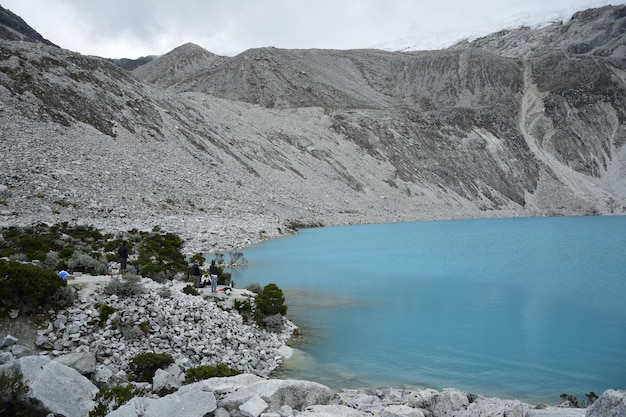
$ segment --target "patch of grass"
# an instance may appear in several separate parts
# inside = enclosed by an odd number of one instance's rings
[[[226,377],[238,375],[241,373],[239,370],[229,367],[225,364],[221,363],[215,366],[208,365],[204,365],[188,369],[185,375],[185,383],[191,383],[215,377]]]

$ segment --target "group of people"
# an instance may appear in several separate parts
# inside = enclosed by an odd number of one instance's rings
[[[200,288],[206,286],[209,282],[202,282],[202,273],[197,262],[194,263],[191,269],[191,274],[194,278],[194,288]],[[217,288],[218,272],[215,260],[212,260],[209,269],[209,279],[211,287],[211,292],[213,293],[217,292]]]
[[[218,292],[217,291],[218,269],[214,259],[212,260],[209,269],[209,282],[202,282],[202,273],[198,264],[199,263],[195,261],[191,269],[191,274],[194,278],[194,287],[197,288],[205,287],[210,282],[212,293]],[[120,261],[120,273],[123,277],[126,273],[129,252],[128,243],[125,239],[118,249],[118,253]]]

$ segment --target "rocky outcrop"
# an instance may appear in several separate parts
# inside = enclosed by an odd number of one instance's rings
[[[59,362],[50,360],[48,356],[27,356],[17,360],[17,371],[21,373],[30,390],[25,395],[25,401],[35,408],[45,410],[68,417],[84,417],[93,407],[93,399],[98,389],[93,383],[73,369],[64,365]]]
[[[89,288],[83,289],[82,300],[69,309],[56,312],[45,326],[39,330],[34,343],[40,350],[47,351],[52,357],[86,375],[92,375],[96,384],[102,386],[111,380],[123,381],[127,378],[128,364],[133,357],[144,352],[168,353],[176,360],[176,366],[161,371],[155,378],[160,393],[172,392],[178,388],[184,379],[184,372],[191,367],[223,363],[242,372],[266,376],[282,362],[283,346],[296,326],[285,320],[285,331],[281,334],[272,333],[244,323],[240,315],[223,310],[216,302],[216,298],[208,301],[199,296],[190,296],[172,288],[172,282],[167,287],[145,278],[140,282],[146,293],[131,297],[120,297]],[[101,321],[99,310],[104,304],[114,311],[105,322]],[[253,297],[253,293],[235,288],[231,297]]]
[[[452,389],[438,391],[430,389],[422,390],[391,389],[377,390],[346,390],[333,394],[329,388],[314,382],[294,380],[269,380],[252,374],[242,374],[234,377],[214,378],[182,386],[172,392],[159,396],[154,389],[151,395],[136,397],[106,415],[110,417],[168,417],[174,415],[181,417],[213,415],[217,416],[280,417],[300,416],[323,417],[329,416],[362,417],[380,416],[387,417],[548,417],[607,417],[623,415],[625,392],[608,390],[588,409],[568,409],[542,406],[536,407],[517,401],[483,397],[479,395]],[[93,406],[92,400],[96,387],[73,369],[46,357],[33,356],[15,360],[31,389],[21,400],[28,402],[39,410],[67,416],[84,417]]]

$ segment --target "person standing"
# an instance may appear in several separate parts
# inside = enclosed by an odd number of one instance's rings
[[[211,285],[212,293],[218,292],[217,291],[218,270],[214,260],[212,260],[209,268],[209,272],[211,279]]]
[[[201,272],[199,266],[197,262],[194,262],[191,269],[191,272],[194,279],[194,287],[196,288],[200,288],[201,286]]]
[[[123,277],[125,275],[127,267],[127,262],[129,254],[129,249],[127,245],[129,243],[125,240],[124,240],[121,245],[118,249],[118,253],[120,260],[120,273]]]

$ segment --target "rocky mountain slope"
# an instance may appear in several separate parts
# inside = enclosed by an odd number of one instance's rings
[[[570,21],[536,29],[505,31],[444,50],[405,53],[374,50],[286,50],[271,48],[252,49],[232,58],[219,56],[188,43],[128,73],[105,60],[49,46],[6,39],[0,41],[0,225],[66,221],[88,223],[108,230],[161,227],[183,235],[189,251],[224,250],[288,232],[290,225],[324,224],[329,225],[482,217],[611,214],[626,213],[626,5],[578,12]]]

